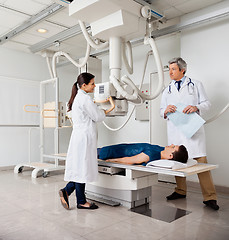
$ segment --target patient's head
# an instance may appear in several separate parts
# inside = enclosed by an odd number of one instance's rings
[[[188,157],[188,153],[186,147],[182,145],[173,145],[173,144],[169,146],[166,146],[164,151],[163,152],[163,158],[172,160],[177,161],[183,163],[187,163]]]
[[[186,147],[184,145],[180,145],[178,151],[173,152],[173,156],[172,160],[177,161],[183,163],[187,163],[188,157],[188,153]]]

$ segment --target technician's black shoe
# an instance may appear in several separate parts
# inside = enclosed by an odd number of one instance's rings
[[[66,209],[69,209],[69,205],[68,196],[65,190],[64,189],[60,189],[59,192],[59,194],[62,206]]]
[[[217,206],[217,201],[215,200],[209,200],[207,201],[203,201],[204,204],[209,207],[215,210],[218,210],[219,208],[218,204]]]
[[[173,192],[172,194],[166,197],[168,201],[169,200],[174,200],[182,198],[186,198],[186,195],[183,195],[176,192]]]
[[[78,209],[92,209],[90,210],[98,209],[98,207],[95,203],[91,203],[89,207],[81,206],[83,205],[79,204],[77,206]]]

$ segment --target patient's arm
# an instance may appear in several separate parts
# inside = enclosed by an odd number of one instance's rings
[[[146,162],[150,161],[149,160],[149,156],[144,153],[140,153],[140,154],[130,157],[126,157],[113,159],[108,159],[105,161],[118,163],[129,164],[140,164]]]

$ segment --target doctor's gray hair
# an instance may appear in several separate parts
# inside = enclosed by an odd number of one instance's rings
[[[72,91],[70,99],[68,103],[68,111],[71,111],[72,109],[72,105],[75,97],[78,92],[78,87],[81,88],[83,84],[84,84],[88,85],[90,82],[95,76],[92,74],[85,72],[83,73],[82,73],[77,77],[77,81],[74,84],[72,88]]]
[[[173,58],[167,63],[171,64],[176,63],[178,66],[180,71],[184,69],[184,75],[186,73],[187,69],[187,63],[180,57],[175,57],[177,58]]]

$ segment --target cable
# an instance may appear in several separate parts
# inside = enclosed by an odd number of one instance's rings
[[[92,40],[87,31],[84,23],[80,20],[78,20],[80,26],[84,36],[86,40],[90,45],[92,48],[97,49],[102,49],[108,47],[109,43],[110,42],[101,43],[97,44]]]
[[[206,121],[205,124],[207,124],[215,120],[219,117],[228,109],[229,109],[229,103],[221,110],[222,111],[211,118]]]
[[[52,66],[53,76],[55,77],[57,76],[56,67],[56,58],[59,56],[64,56],[73,64],[77,67],[80,68],[86,65],[87,62],[89,57],[91,48],[89,44],[87,44],[87,48],[85,56],[82,62],[83,63],[77,63],[75,60],[70,57],[70,55],[64,52],[60,51],[55,53],[52,60]]]
[[[127,42],[122,45],[124,45],[122,53],[123,60],[127,70],[129,74],[133,74],[133,60],[132,49],[130,41]],[[127,46],[128,56],[129,62],[127,59],[126,52],[126,48]]]

